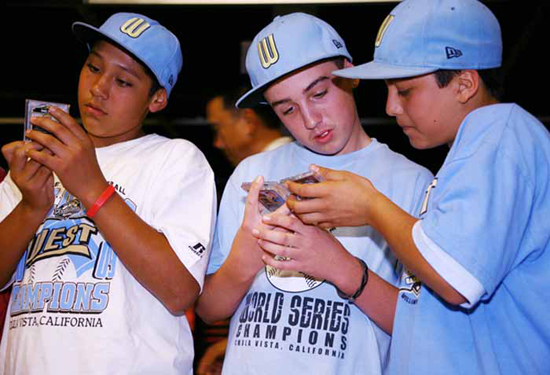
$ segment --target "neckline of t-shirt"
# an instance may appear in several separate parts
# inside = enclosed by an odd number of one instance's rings
[[[116,152],[124,148],[131,147],[135,144],[140,143],[148,139],[156,138],[159,135],[152,133],[154,134],[147,134],[141,137],[136,138],[122,142],[121,142],[107,146],[96,148],[96,154],[104,154],[112,152]]]
[[[324,155],[315,153],[305,147],[298,142],[294,142],[294,155],[299,159],[308,164],[317,164],[329,168],[336,167],[340,168],[347,164],[352,163],[359,158],[365,158],[377,148],[381,145],[376,138],[371,138],[371,142],[366,146],[358,150],[346,154],[336,155]]]

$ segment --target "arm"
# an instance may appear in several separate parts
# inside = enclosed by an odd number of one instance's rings
[[[2,151],[9,165],[11,178],[22,194],[22,199],[13,210],[0,224],[0,272],[0,285],[5,285],[9,280],[22,256],[51,207],[54,201],[53,192],[53,173],[45,167],[31,160],[27,160],[27,152],[32,149],[38,149],[42,147],[36,144],[19,141],[11,143],[3,147]]]
[[[289,189],[295,194],[313,199],[299,201],[291,198],[288,202],[289,207],[306,223],[318,223],[323,227],[366,225],[370,225],[381,233],[398,259],[414,274],[423,282],[449,303],[458,305],[467,302],[465,298],[459,293],[442,277],[431,266],[423,257],[413,241],[412,234],[412,228],[418,219],[407,213],[382,194],[376,190],[369,180],[349,172],[337,171],[316,167],[318,172],[328,181],[316,184],[302,185],[289,182]]]
[[[94,222],[126,267],[139,282],[162,302],[172,314],[181,315],[192,305],[198,295],[199,285],[179,259],[163,234],[154,229],[133,212],[118,194],[114,195],[103,205],[94,218]],[[91,140],[80,126],[71,116],[58,109],[52,108],[51,112],[60,121],[60,125],[47,117],[33,118],[33,122],[51,132],[54,136],[47,135],[33,130],[27,134],[29,138],[51,150],[52,155],[37,150],[29,152],[28,156],[55,172],[67,190],[81,201],[86,208],[90,208],[108,185],[99,167]]]
[[[263,255],[264,262],[280,270],[289,270],[300,271],[320,279],[325,279],[347,295],[353,295],[361,283],[363,275],[363,268],[357,259],[345,249],[335,237],[328,232],[315,226],[303,224],[297,217],[278,214],[264,216],[264,221],[276,227],[282,227],[286,231],[278,231],[265,226],[254,231],[260,245],[266,252],[289,258],[289,260],[276,260],[270,255]],[[354,303],[382,329],[391,335],[393,324],[398,290],[368,269],[369,276],[366,287]]]
[[[247,197],[243,221],[233,241],[229,255],[221,267],[214,273],[206,277],[204,289],[198,300],[196,308],[197,313],[205,322],[210,323],[225,319],[232,315],[250,287],[257,273],[264,265],[261,258],[262,252],[251,233],[253,228],[261,224],[261,217],[259,211],[258,194],[264,178],[259,177],[254,180]]]
[[[226,350],[228,341],[228,338],[224,338],[211,345],[206,349],[204,354],[200,360],[197,369],[197,375],[221,374],[221,371]]]

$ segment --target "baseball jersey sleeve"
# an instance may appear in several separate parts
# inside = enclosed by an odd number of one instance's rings
[[[424,234],[482,284],[485,293],[477,298],[488,298],[499,285],[505,276],[526,254],[521,253],[521,243],[524,239],[523,231],[530,219],[529,207],[532,207],[533,186],[526,182],[531,180],[526,174],[528,169],[522,166],[522,156],[517,154],[521,152],[511,140],[502,147],[502,135],[486,133],[482,134],[468,134],[470,147],[462,149],[460,153],[450,154],[438,176],[437,186],[432,190],[428,211],[421,222]],[[453,278],[440,266],[433,264],[434,268],[459,291],[460,285],[453,284]],[[471,127],[475,126],[472,120],[462,126]],[[463,141],[459,137],[454,143]],[[475,304],[477,299],[469,302]]]

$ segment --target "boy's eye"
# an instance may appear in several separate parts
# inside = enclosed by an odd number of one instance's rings
[[[131,87],[132,85],[131,83],[125,80],[121,79],[118,79],[116,80],[118,84],[122,87]]]
[[[93,73],[95,73],[99,72],[99,68],[92,64],[93,63],[88,63],[87,66],[89,70]]]
[[[403,97],[407,97],[410,93],[410,89],[405,89],[401,90],[398,90],[397,92],[399,96]]]
[[[321,98],[325,96],[328,90],[324,90],[324,91],[316,93],[314,95],[315,98]]]
[[[288,108],[283,110],[282,113],[284,115],[290,114],[293,110],[293,107],[288,107]]]

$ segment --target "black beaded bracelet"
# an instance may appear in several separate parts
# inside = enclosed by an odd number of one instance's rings
[[[362,279],[361,283],[359,287],[353,295],[348,295],[342,292],[339,288],[335,286],[338,296],[343,299],[348,301],[349,304],[354,303],[354,302],[362,293],[364,289],[368,282],[368,267],[366,263],[361,259],[357,257],[356,258],[360,263],[362,265],[363,271]]]

